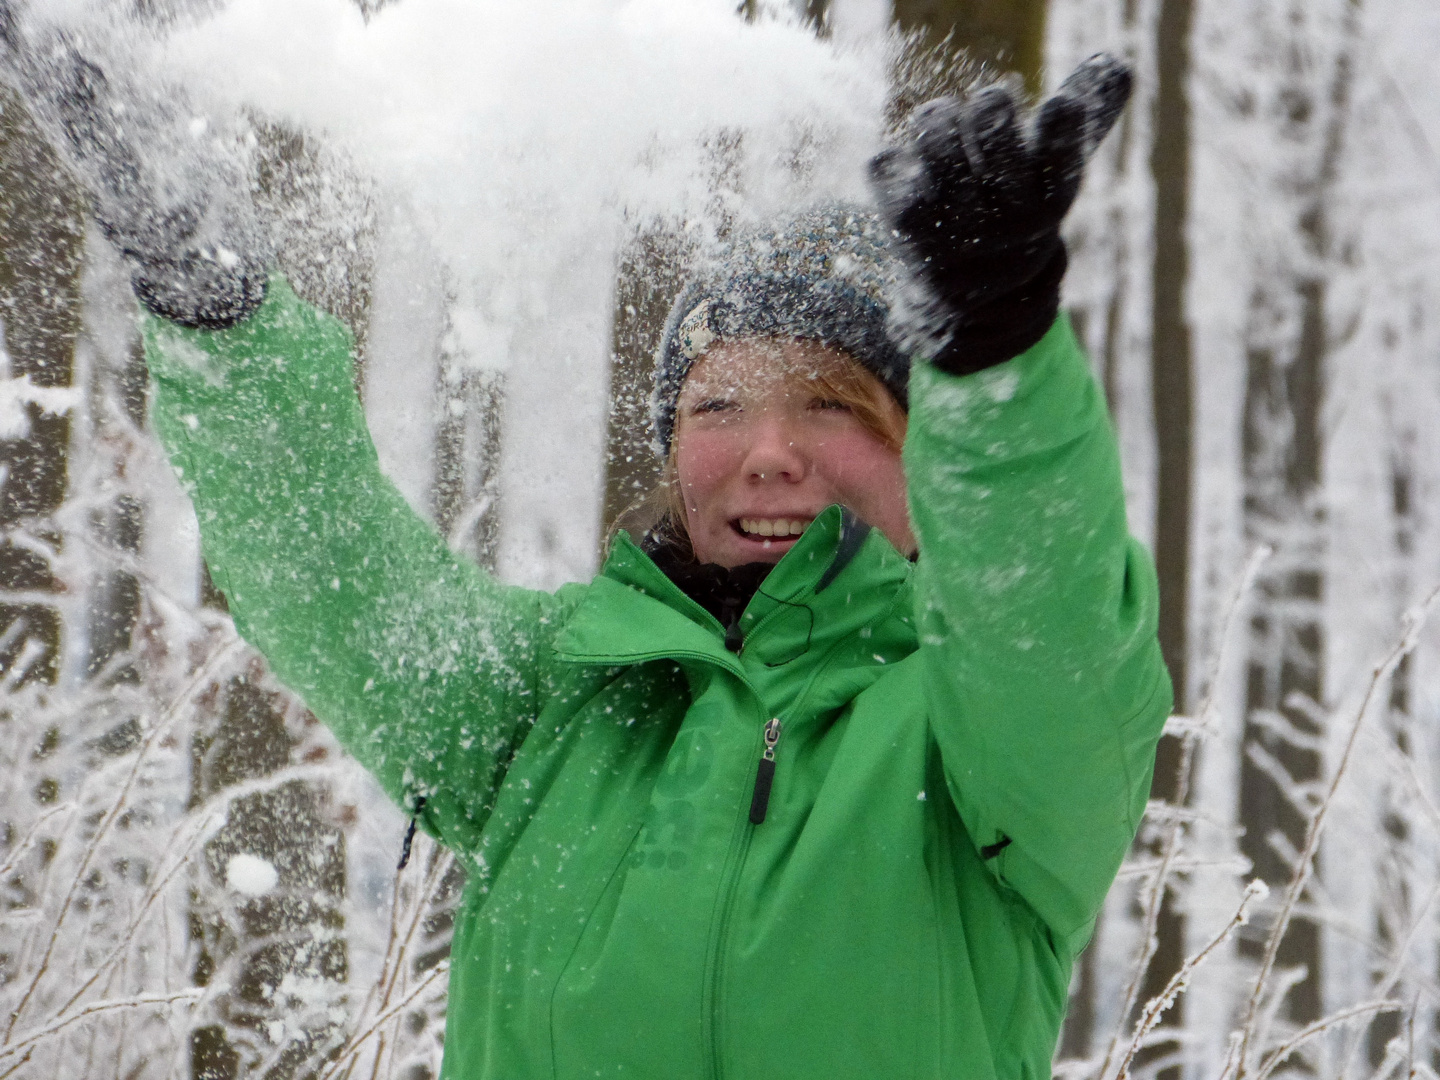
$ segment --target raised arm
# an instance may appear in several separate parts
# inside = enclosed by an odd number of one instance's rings
[[[912,376],[911,428],[905,451],[914,525],[920,543],[918,617],[930,712],[951,792],[968,830],[996,874],[1035,907],[1064,948],[1079,949],[1135,832],[1149,792],[1156,743],[1171,705],[1171,689],[1156,640],[1157,592],[1150,556],[1128,535],[1117,452],[1103,401],[1065,318],[1061,316],[1042,340],[1014,361],[962,378],[922,365]]]
[[[74,41],[24,14],[26,5],[0,0],[0,64],[89,191],[96,220],[129,265],[136,295],[153,316],[146,324],[147,356],[155,385],[154,422],[196,506],[205,555],[241,632],[405,808],[427,797],[426,822],[463,853],[482,826],[507,763],[535,713],[546,642],[560,602],[546,594],[503,588],[451,553],[381,474],[352,383],[350,336],[341,324],[302,303],[282,280],[266,280],[271,244],[249,201],[247,164],[232,155],[246,140],[193,137],[193,111],[180,89],[105,70]]]
[[[1117,452],[1103,402],[1065,317],[1057,317],[1066,253],[1059,228],[1077,192],[1086,159],[1116,120],[1130,92],[1130,71],[1112,57],[1096,56],[1080,66],[1026,124],[1008,87],[992,86],[964,100],[940,99],[917,110],[908,139],[875,160],[871,171],[882,210],[896,232],[909,276],[901,325],[921,358],[912,374],[910,430],[905,451],[912,519],[920,547],[918,617],[930,714],[954,802],[992,872],[1041,915],[1061,951],[1078,951],[1137,827],[1149,790],[1154,750],[1172,697],[1156,639],[1156,587],[1149,557],[1128,536]]]
[[[257,313],[232,328],[214,332],[183,329],[157,318],[146,321],[146,349],[154,386],[154,423],[198,512],[204,553],[240,632],[406,810],[426,795],[427,819],[446,841],[464,851],[482,827],[507,762],[536,712],[537,685],[559,602],[549,594],[502,586],[450,551],[382,474],[352,384],[351,339],[344,325],[301,302],[283,280],[271,279],[268,297]]]

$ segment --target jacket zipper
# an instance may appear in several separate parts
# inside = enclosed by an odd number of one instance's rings
[[[749,817],[750,824],[757,825],[763,823],[766,818],[775,769],[775,748],[781,735],[782,725],[778,718],[771,718],[763,729],[764,748],[758,764]]]
[[[710,1080],[719,1080],[723,1077],[720,1015],[724,964],[733,910],[743,867],[754,832],[754,826],[764,820],[767,812],[775,765],[775,750],[783,725],[779,718],[770,718],[762,729],[763,747],[759,763],[748,818],[742,829],[737,848],[730,863],[728,876],[724,886],[724,898],[711,962],[709,1022],[709,1038],[711,1062]]]
[[[723,898],[716,938],[710,960],[711,967],[708,990],[708,1035],[711,1080],[723,1080],[720,1023],[722,977],[733,908],[740,878],[754,831],[752,821],[758,807],[762,822],[768,808],[770,789],[773,783],[775,746],[779,739],[783,722],[773,716],[762,728],[763,747],[757,771],[756,788],[752,793],[750,815],[732,845],[727,877],[722,887]],[[759,694],[741,672],[724,663],[715,655],[689,650],[678,650],[610,658],[615,662],[631,664],[653,659],[693,659],[706,662],[736,675],[758,702],[763,702]],[[751,630],[750,638],[777,613],[773,613]],[[796,706],[807,696],[803,692]],[[761,776],[765,777],[762,797]]]
[[[737,842],[732,840],[732,854],[727,869],[727,878],[723,886],[724,899],[710,961],[711,967],[708,990],[708,1029],[706,1033],[710,1055],[709,1080],[723,1080],[721,1017],[724,961],[726,956],[733,909],[743,867],[757,825],[763,821],[767,813],[775,766],[775,751],[783,726],[778,716],[766,721],[762,730],[763,745],[747,822],[741,826]],[[799,713],[808,698],[808,686],[790,707],[791,713]],[[752,629],[747,641],[778,613],[778,608]]]

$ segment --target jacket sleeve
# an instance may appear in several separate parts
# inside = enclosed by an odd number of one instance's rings
[[[1171,689],[1156,640],[1157,586],[1150,556],[1128,535],[1117,449],[1102,397],[1064,315],[1037,345],[1011,361],[971,376],[954,377],[921,363],[912,373],[910,429],[905,450],[912,518],[919,545],[917,615],[929,713],[951,793],[969,833],[999,880],[1020,895],[1046,923],[1058,947],[1073,953],[1080,949],[1139,823],[1149,792],[1156,743],[1171,705]]]
[[[453,555],[382,474],[352,383],[351,339],[344,325],[301,302],[282,279],[274,278],[265,305],[249,321],[220,332],[189,331],[152,318],[145,327],[146,353],[154,386],[153,419],[173,465],[195,504],[205,556],[241,635],[263,653],[274,670],[407,811],[425,795],[427,825],[460,851],[470,850],[489,812],[505,766],[535,715],[540,666],[559,601],[549,594],[501,586],[472,564]]]

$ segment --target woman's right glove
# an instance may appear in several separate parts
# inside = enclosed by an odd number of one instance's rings
[[[30,37],[13,0],[0,0],[0,67],[20,91],[37,119],[67,154],[80,181],[89,189],[95,220],[129,263],[135,295],[153,313],[187,327],[214,330],[233,326],[253,313],[263,301],[267,285],[268,245],[247,198],[248,183],[235,159],[186,131],[190,122],[174,105],[115,83],[71,41],[53,33]]]
[[[1039,109],[1031,124],[1023,126],[1014,91],[1006,85],[989,86],[964,100],[940,98],[919,107],[911,118],[909,140],[871,160],[871,181],[883,217],[897,235],[911,285],[900,295],[896,319],[904,347],[954,375],[970,374],[1015,357],[1042,339],[1056,318],[1067,256],[1059,228],[1077,193],[1087,159],[1116,121],[1131,92],[1131,74],[1127,64],[1101,53],[1084,62]]]

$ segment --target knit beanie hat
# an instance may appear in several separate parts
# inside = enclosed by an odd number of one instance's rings
[[[674,429],[677,398],[690,368],[710,345],[723,339],[769,336],[813,339],[846,352],[877,377],[903,407],[908,407],[909,356],[901,352],[887,331],[890,295],[899,267],[890,248],[887,231],[876,214],[854,207],[833,204],[733,237],[703,263],[673,303],[656,356],[655,386],[651,401],[653,448],[662,459],[668,454]]]

